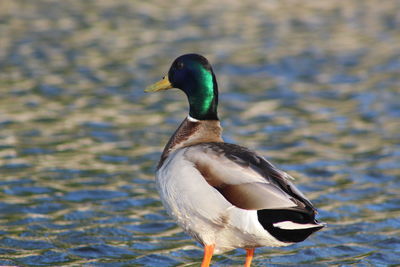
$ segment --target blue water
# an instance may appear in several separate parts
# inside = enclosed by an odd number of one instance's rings
[[[155,189],[154,170],[163,147],[188,110],[185,96],[179,91],[145,95],[143,89],[164,75],[173,59],[183,53],[194,52],[204,54],[212,62],[220,87],[220,113],[226,141],[240,144],[256,150],[297,179],[296,183],[318,208],[320,220],[327,223],[327,227],[302,243],[283,248],[258,248],[253,266],[395,266],[400,264],[400,45],[399,1],[376,2],[371,0],[338,2],[254,1],[177,1],[173,4],[156,1],[5,1],[1,4],[0,15],[0,265],[41,266],[199,266],[203,250],[166,215]],[[244,262],[244,250],[235,250],[213,258],[213,266],[241,266]]]

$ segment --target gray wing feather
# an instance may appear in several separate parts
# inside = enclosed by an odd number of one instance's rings
[[[186,148],[185,156],[203,176],[211,186],[215,188],[232,204],[240,208],[249,210],[272,209],[281,209],[289,208],[312,212],[315,210],[310,202],[289,180],[290,176],[277,168],[260,156],[246,148],[237,145],[225,143],[203,143]]]

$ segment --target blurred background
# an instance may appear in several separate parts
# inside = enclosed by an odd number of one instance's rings
[[[393,266],[400,261],[400,1],[349,0],[345,1],[254,1],[212,0],[196,1],[77,0],[73,1],[29,0],[0,0],[0,265],[39,266],[69,265],[102,266],[198,266],[202,257],[202,248],[177,227],[164,211],[154,186],[154,170],[163,147],[189,109],[184,95],[177,91],[145,95],[143,89],[166,74],[171,63],[177,56],[190,52],[201,53],[211,61],[219,83],[220,93],[220,115],[226,140],[252,148],[296,178],[299,187],[319,209],[319,219],[327,223],[328,227],[302,243],[284,248],[258,248],[253,266]],[[235,250],[213,258],[214,266],[241,266],[244,261],[244,250]]]

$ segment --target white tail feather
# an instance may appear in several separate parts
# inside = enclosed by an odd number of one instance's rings
[[[273,226],[282,229],[287,230],[304,229],[319,227],[323,226],[319,224],[303,224],[297,223],[290,221],[282,221],[284,222],[280,222],[273,224]]]

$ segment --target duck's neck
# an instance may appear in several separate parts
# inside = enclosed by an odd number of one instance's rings
[[[222,132],[222,128],[219,120],[198,120],[188,116],[181,124],[172,136],[166,145],[163,151],[158,167],[159,168],[161,167],[164,161],[170,153],[180,148],[206,142],[224,142],[221,136]]]
[[[198,66],[196,70],[196,75],[192,77],[191,81],[184,84],[182,91],[187,95],[189,104],[189,113],[190,117],[200,120],[204,121],[211,120],[218,120],[217,112],[218,100],[218,85],[214,74],[211,68],[209,70],[205,69],[201,66]]]

